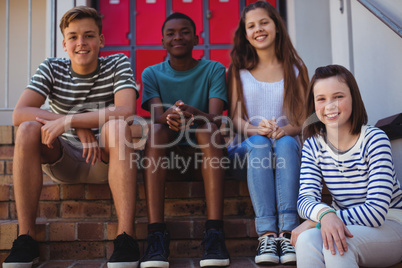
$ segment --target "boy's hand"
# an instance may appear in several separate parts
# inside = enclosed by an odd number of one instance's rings
[[[75,131],[83,146],[83,153],[81,157],[86,158],[86,163],[88,163],[92,160],[91,164],[93,165],[95,164],[97,160],[101,161],[101,149],[100,149],[98,141],[92,131],[89,129],[76,128]]]
[[[186,104],[185,105],[183,101],[180,100],[175,103],[175,106],[179,108],[180,111],[187,114],[187,115],[191,114],[193,116],[198,114],[199,112],[200,111],[192,106]]]
[[[167,115],[167,123],[169,126],[169,128],[175,131],[179,131],[183,129],[187,129],[189,126],[193,124],[193,120],[194,120],[193,114],[185,110],[182,109],[184,109],[192,106],[185,105],[182,101],[178,100],[171,108],[171,113]]]
[[[291,239],[290,243],[294,246],[296,245],[297,239],[300,234],[305,231],[312,228],[315,228],[316,224],[316,223],[310,220],[306,220],[301,224],[299,226],[292,230],[291,235]]]
[[[41,128],[41,136],[42,144],[45,144],[48,148],[53,149],[53,144],[57,138],[59,136],[65,132],[70,128],[69,123],[66,117],[62,117],[58,119],[54,120],[47,120],[37,117],[36,120],[44,125]]]
[[[327,213],[322,217],[321,222],[321,231],[323,242],[325,249],[330,249],[332,255],[335,255],[336,253],[334,245],[336,246],[341,256],[348,250],[347,244],[346,237],[354,237],[340,218],[334,213]]]

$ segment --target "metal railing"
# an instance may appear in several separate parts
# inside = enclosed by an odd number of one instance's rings
[[[365,7],[372,13],[380,20],[384,23],[397,34],[401,37],[402,37],[402,26],[397,23],[394,21],[381,10],[371,3],[371,1],[367,0],[358,0],[358,2],[362,4]]]
[[[4,65],[5,69],[4,76],[4,100],[3,105],[5,106],[0,105],[0,111],[13,111],[14,107],[10,107],[10,4],[11,0],[6,0],[5,5],[6,5],[5,12],[5,36]],[[31,77],[32,49],[32,0],[28,0],[28,10],[27,41],[27,67],[26,78],[28,82]],[[51,22],[50,27],[51,27],[50,36],[50,56],[54,58],[56,51],[55,47],[56,45],[56,38],[55,29],[57,28],[55,24],[57,11],[57,0],[50,0],[50,18]]]

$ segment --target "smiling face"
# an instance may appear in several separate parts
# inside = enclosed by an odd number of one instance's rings
[[[346,83],[342,81],[336,76],[317,80],[314,86],[314,97],[315,111],[319,119],[326,127],[327,132],[332,130],[343,131],[348,131],[342,133],[349,133],[351,128],[352,100],[352,98],[350,90]]]
[[[172,19],[166,22],[165,26],[163,30],[163,35],[162,42],[163,48],[165,48],[171,57],[178,58],[192,57],[192,53],[193,47],[198,44],[198,36],[194,34],[194,29],[190,22],[186,19],[178,18],[180,19]]]
[[[63,34],[64,37],[63,42],[63,48],[68,54],[71,60],[72,68],[76,73],[84,75],[94,72],[96,70],[99,50],[104,47],[104,39],[103,35],[99,33],[99,29],[95,22],[95,20],[91,18],[75,19],[64,29]]]
[[[269,17],[268,13],[265,9],[261,8],[257,8],[247,12],[245,15],[245,23],[246,37],[252,46],[257,50],[261,49],[265,49],[269,47],[275,48],[276,27],[274,21]]]

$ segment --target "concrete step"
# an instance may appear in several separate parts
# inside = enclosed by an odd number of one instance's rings
[[[85,260],[81,261],[73,260],[68,260],[64,261],[48,261],[43,263],[38,266],[38,268],[79,268],[83,267],[88,268],[107,268],[106,262],[108,261],[104,260],[89,261]],[[201,266],[199,266],[200,258],[171,258],[169,264],[170,262],[170,268],[197,268]],[[246,268],[265,267],[254,264],[254,256],[252,257],[237,257],[231,258],[230,268]],[[297,266],[287,265],[278,265],[271,267],[282,268],[291,268]]]

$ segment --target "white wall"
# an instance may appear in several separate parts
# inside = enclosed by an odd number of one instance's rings
[[[402,112],[402,75],[401,71],[402,57],[402,38],[398,36],[395,32],[379,20],[367,9],[356,1],[352,1],[352,11],[353,23],[352,27],[353,35],[353,50],[355,70],[355,76],[359,85],[363,100],[365,104],[369,119],[369,124],[375,125],[378,120]],[[391,141],[392,150],[398,178],[402,184],[402,139]],[[395,10],[401,11],[401,7],[400,2],[394,1]]]
[[[316,67],[329,64],[340,64],[352,71],[358,83],[369,118],[369,124],[374,125],[380,119],[402,112],[402,39],[392,30],[376,17],[358,1],[352,0],[305,0],[301,1],[293,0],[288,0],[288,27],[293,43],[307,65],[311,77]],[[384,12],[388,14],[396,21],[402,20],[402,6],[399,1],[389,0],[373,0],[378,7],[384,8]],[[402,183],[402,138],[391,142],[398,178]],[[339,10],[343,6],[343,13]]]
[[[15,106],[21,94],[28,84],[31,76],[32,76],[41,62],[47,57],[51,56],[51,26],[51,8],[50,0],[38,0],[32,1],[32,28],[31,41],[28,37],[28,0],[10,0],[9,24],[9,62],[8,89],[9,95],[8,107],[5,107],[6,75],[5,69],[6,57],[6,1],[0,1],[0,34],[3,38],[0,39],[0,125],[12,125],[12,110]],[[73,7],[74,0],[57,0],[57,6],[58,10],[56,28],[57,33],[56,56],[61,57],[69,56],[63,51],[62,44],[62,37],[58,25],[63,14],[69,9]],[[29,60],[28,55],[29,42],[31,42],[31,65],[28,67]],[[90,1],[86,0],[77,0],[77,5],[88,5]]]
[[[310,78],[317,67],[330,64],[332,63],[331,42],[331,31],[329,18],[330,14],[329,9],[329,2],[321,0],[287,0],[287,6],[288,30],[294,46],[308,68]]]

